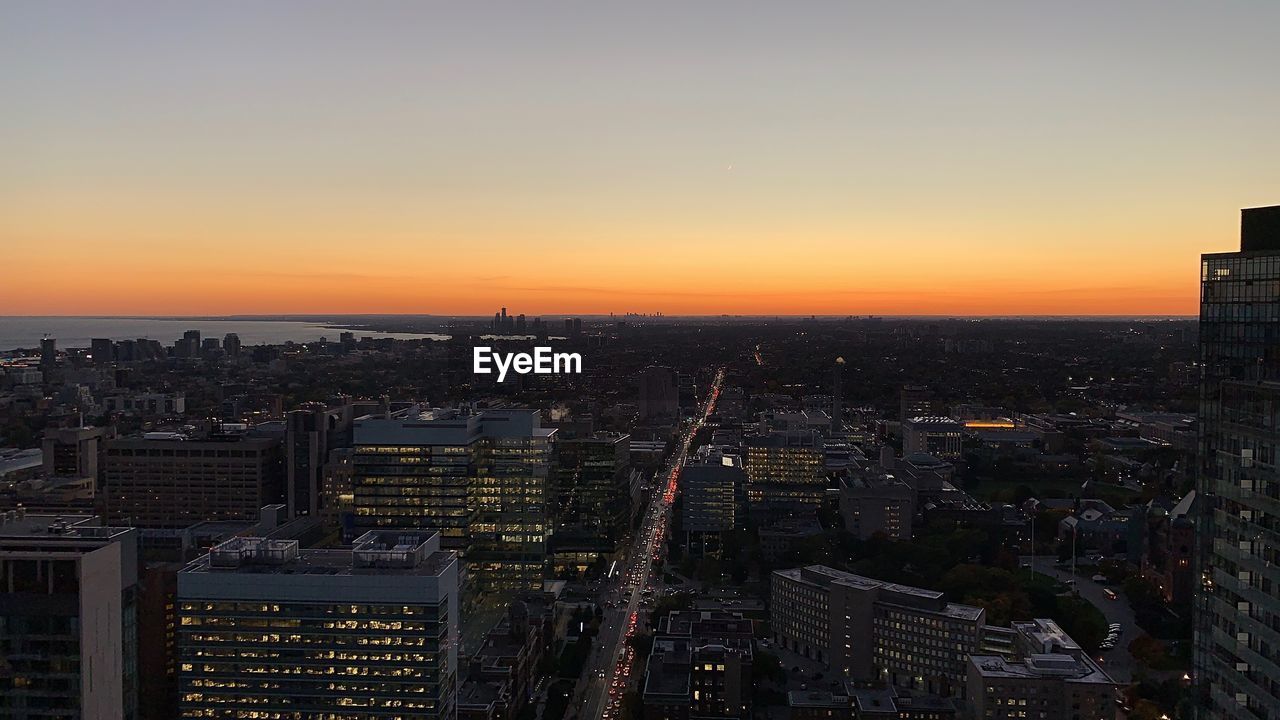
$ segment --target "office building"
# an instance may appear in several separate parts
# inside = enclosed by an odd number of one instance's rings
[[[42,446],[43,469],[46,476],[51,477],[80,478],[93,478],[96,483],[99,471],[99,465],[105,443],[110,433],[108,428],[96,427],[76,427],[72,428],[50,428],[45,430]]]
[[[552,455],[551,477],[548,490],[548,506],[551,551],[556,574],[580,574],[603,557],[613,553],[628,527],[630,512],[630,464],[629,435],[617,433],[597,433],[582,437],[556,440]]]
[[[103,459],[102,486],[99,493],[105,514],[110,522],[145,528],[184,528],[201,521],[257,521],[259,508],[279,501],[282,492],[280,444],[278,440],[230,434],[211,434],[202,439],[189,439],[179,433],[145,433],[142,437],[119,438],[106,441]]]
[[[239,357],[242,348],[241,341],[236,333],[227,333],[224,337],[222,345],[222,349],[228,357],[233,358]]]
[[[751,514],[762,517],[783,516],[792,513],[809,511],[821,504],[828,487],[825,468],[825,448],[820,434],[815,431],[800,431],[794,432],[776,431],[765,434],[751,435],[744,438],[743,468],[747,476],[746,497]]]
[[[184,568],[177,576],[180,718],[341,718],[345,720],[408,718],[453,718],[458,656],[458,561],[455,553],[440,550],[439,534],[373,530],[358,538],[351,550],[299,550],[297,542],[240,536],[224,542]]]
[[[651,366],[642,371],[638,379],[638,402],[639,420],[645,421],[676,418],[679,410],[678,380],[676,374],[671,368],[655,366]]]
[[[1201,700],[1207,718],[1280,718],[1280,662],[1275,654],[1280,642],[1277,620],[1280,616],[1280,567],[1277,563],[1280,476],[1277,472],[1277,417],[1280,400],[1280,206],[1243,210],[1240,252],[1204,254],[1201,262],[1199,461],[1197,492],[1199,585],[1194,600],[1194,682],[1205,692]]]
[[[711,446],[702,446],[698,455],[685,465],[681,472],[682,504],[681,526],[684,531],[687,552],[694,556],[720,557],[725,535],[745,524],[740,501],[748,479],[739,456],[725,453]]]
[[[542,428],[539,413],[533,410],[427,410],[414,406],[390,416],[362,418],[355,422],[352,488],[355,529],[439,530],[446,548],[463,550],[469,576],[478,591],[538,589],[545,574],[547,523],[546,493],[553,429]]]
[[[47,337],[40,340],[40,366],[44,371],[53,368],[57,363],[57,354],[56,339]]]
[[[93,362],[100,365],[109,364],[115,359],[114,345],[111,339],[107,338],[95,338],[91,340],[90,352]]]
[[[827,664],[833,670],[860,681],[880,681],[901,688],[952,696],[963,694],[966,678],[965,660],[983,647],[985,611],[981,608],[947,602],[940,592],[888,583],[822,566],[814,566],[774,571],[771,578],[770,620],[775,641],[785,649]]]
[[[942,460],[958,460],[962,454],[962,438],[963,426],[951,418],[932,416],[917,416],[905,420],[902,424],[904,456],[919,453],[927,454]]]
[[[1043,718],[1047,720],[1112,720],[1116,715],[1115,701],[1118,687],[1114,680],[1103,670],[1053,620],[1038,620],[1012,623],[1015,653],[1013,658],[1000,655],[978,654],[970,657],[967,664],[967,696],[973,717],[997,720],[1021,720],[1027,718]]]
[[[38,718],[79,718],[85,720],[136,719],[138,695],[136,607],[137,577],[137,532],[130,528],[100,527],[91,516],[39,516],[11,510],[0,516],[0,718],[31,720]]]
[[[899,420],[903,421],[915,417],[929,416],[933,414],[933,393],[927,386],[913,385],[904,385],[900,390]]]
[[[917,494],[907,482],[888,473],[855,470],[840,479],[839,496],[839,509],[847,531],[863,540],[878,534],[894,540],[909,540],[912,536]]]
[[[334,449],[350,446],[353,441],[353,426],[358,407],[346,401],[334,407],[328,407],[322,403],[306,403],[286,416],[286,427],[284,448],[286,491],[286,503],[291,517],[319,515],[323,500],[322,487],[325,467]]]

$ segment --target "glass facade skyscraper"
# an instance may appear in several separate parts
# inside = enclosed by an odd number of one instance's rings
[[[1198,571],[1201,584],[1195,598],[1195,681],[1205,694],[1199,704],[1207,718],[1280,719],[1280,484],[1275,455],[1280,435],[1280,206],[1243,211],[1241,252],[1205,254],[1201,264],[1200,356],[1201,372],[1198,495]]]

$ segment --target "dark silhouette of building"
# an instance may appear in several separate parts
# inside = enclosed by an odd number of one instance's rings
[[[1275,422],[1280,410],[1280,240],[1280,206],[1243,210],[1241,252],[1203,254],[1201,270],[1200,353],[1202,365],[1199,426],[1199,474],[1197,479],[1199,587],[1195,599],[1195,681],[1204,693],[1202,704],[1210,718],[1280,718],[1280,663],[1274,653],[1280,642],[1274,623],[1280,612],[1274,518],[1280,515],[1276,499],[1280,484],[1276,467],[1277,431]]]

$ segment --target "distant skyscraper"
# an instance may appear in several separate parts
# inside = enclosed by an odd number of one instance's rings
[[[240,339],[236,333],[227,333],[223,340],[223,349],[228,357],[235,358],[239,356],[241,351],[241,343]]]
[[[843,376],[845,361],[843,357],[838,357],[833,365],[831,423],[833,432],[840,432],[843,427]]]
[[[41,352],[40,361],[40,366],[45,369],[55,366],[57,361],[57,356],[56,339],[52,338],[43,338],[40,342],[40,348]]]
[[[916,385],[906,385],[901,388],[900,399],[899,420],[904,421],[914,417],[927,416],[932,414],[932,393],[928,387]]]
[[[228,540],[182,570],[177,577],[180,718],[325,718],[349,720],[436,719],[454,718],[458,660],[459,614],[458,591],[459,571],[456,553],[441,550],[437,533],[370,532],[357,539],[351,550],[299,550],[297,542],[244,537]]]
[[[1280,547],[1280,475],[1277,471],[1277,419],[1280,415],[1280,206],[1243,210],[1241,252],[1203,254],[1201,275],[1200,360],[1202,365],[1198,494],[1199,537],[1198,570],[1201,583],[1195,598],[1195,682],[1204,692],[1205,717],[1247,720],[1280,718],[1280,635],[1276,623],[1280,615],[1280,570],[1276,548]]]
[[[0,717],[25,720],[29,718],[136,718],[138,700],[136,603],[138,572],[137,532],[130,528],[97,527],[95,518],[84,516],[34,516],[11,510],[0,517]]]
[[[638,381],[639,396],[638,401],[639,419],[646,420],[664,418],[674,419],[678,412],[679,401],[677,375],[671,368],[651,366],[641,372]]]
[[[99,365],[112,363],[114,357],[113,341],[108,338],[96,338],[91,340],[91,355],[94,363]]]

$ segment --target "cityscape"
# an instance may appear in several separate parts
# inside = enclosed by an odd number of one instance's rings
[[[1277,140],[1280,5],[810,2],[806,5],[490,3],[57,4],[17,0],[0,9],[0,149],[0,653],[0,720],[1280,720],[1280,145]]]

